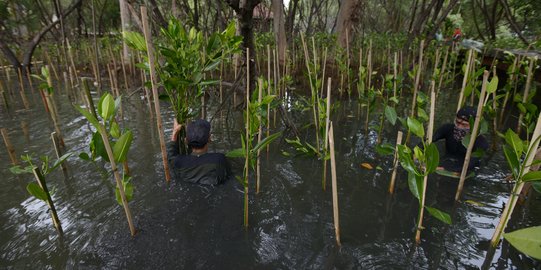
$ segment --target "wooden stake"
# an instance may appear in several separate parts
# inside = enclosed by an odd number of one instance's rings
[[[389,193],[392,194],[394,193],[395,182],[397,173],[397,168],[399,163],[398,160],[398,144],[399,146],[402,142],[402,139],[403,135],[402,131],[398,131],[396,142],[395,151],[393,161],[393,170],[389,187]]]
[[[149,23],[148,20],[147,9],[145,6],[141,6],[141,10],[143,26],[144,34],[146,42],[150,69],[150,73],[154,103],[156,117],[158,130],[159,134],[162,157],[166,179],[168,183],[170,180],[170,175],[165,144],[165,137],[164,132],[162,127],[162,123],[160,109],[159,98],[157,86],[157,75],[155,69],[155,61],[152,40]]]
[[[121,63],[122,70],[124,82],[125,90],[128,91],[129,89],[128,81],[127,76],[126,69],[126,65],[125,61],[126,61],[123,57],[123,53],[119,51]]]
[[[441,70],[439,77],[439,81],[438,86],[436,91],[437,93],[438,94],[442,84],[443,78],[444,73],[445,73],[448,60],[449,53],[450,49],[448,49],[445,54],[444,59]]]
[[[271,96],[271,82],[271,59],[270,46],[271,45],[267,44],[267,87],[268,85],[267,94]],[[267,124],[266,129],[267,127],[266,134],[267,138],[270,134],[270,105],[271,104],[267,105]],[[266,147],[267,152],[267,156],[270,150],[270,146],[269,143]]]
[[[20,93],[25,109],[29,110],[27,109],[31,108],[29,107],[29,103],[26,96],[24,89],[23,79],[22,74],[21,68],[19,68],[17,69],[18,73],[18,76],[20,89]]]
[[[426,194],[427,185],[428,179],[428,175],[425,175],[423,179],[423,186],[421,198],[421,204],[419,208],[419,214],[417,224],[416,236],[415,239],[417,244],[420,244],[421,237],[421,232],[423,228],[422,224],[423,222],[424,210]],[[432,144],[433,134],[434,119],[435,111],[435,101],[436,103],[435,94],[435,83],[434,78],[431,82],[431,93],[430,114],[429,123],[427,129],[427,144]]]
[[[15,151],[12,145],[10,140],[6,129],[5,128],[1,128],[0,131],[2,135],[7,151],[13,165],[18,165],[18,161],[16,157]]]
[[[246,150],[245,169],[244,190],[245,194],[244,199],[244,227],[247,228],[249,223],[248,224],[249,191],[249,169],[250,149],[249,145],[250,145],[249,139],[250,135],[250,120],[249,122],[250,112],[249,108],[250,102],[250,72],[249,63],[250,55],[249,48],[246,48],[246,81],[246,135],[245,140]]]
[[[48,205],[50,210],[53,223],[58,233],[62,234],[63,230],[59,219],[53,202],[49,192],[44,178],[39,168],[37,167],[33,167],[32,171],[40,187],[42,188],[46,195],[46,201]]]
[[[256,170],[256,194],[258,194],[260,190],[260,180],[261,176],[260,167],[261,167],[260,160],[260,154],[261,150],[260,149],[257,151]],[[259,128],[257,142],[258,145],[261,142],[262,138],[263,128],[262,123],[262,119],[260,114],[258,114]],[[260,77],[258,80],[259,87],[258,96],[258,101],[260,104],[262,100],[263,86],[263,81]]]
[[[470,142],[467,149],[461,174],[459,183],[455,197],[455,200],[458,201],[460,197],[463,187],[468,169],[471,156],[478,132],[481,120],[483,107],[488,81],[489,72],[485,70],[483,77],[483,82],[480,96],[478,104],[477,109],[476,117],[472,132],[471,133]]]
[[[462,86],[457,107],[456,112],[458,112],[462,106],[464,97],[464,93],[468,80],[469,72],[472,60],[473,54],[473,49],[470,49],[468,52],[468,57],[467,64],[465,72],[463,79]]]
[[[330,118],[331,96],[331,77],[328,77],[327,84],[327,88],[326,119],[325,133],[324,144],[324,154],[325,152],[323,159],[323,171],[322,188],[325,192],[326,188],[327,166],[327,161],[325,158],[328,151],[328,147],[329,133]]]
[[[537,57],[535,57],[529,59],[529,67],[528,72],[527,79],[523,96],[522,103],[526,105],[528,98],[532,80],[534,63],[537,61]],[[517,134],[520,136],[522,124],[521,124],[524,117],[524,115],[521,111],[518,121],[517,126]]]
[[[85,99],[88,108],[92,114],[96,119],[98,119],[92,96],[89,87],[88,82],[88,78],[82,78],[82,83],[83,89],[85,93]]]
[[[510,90],[509,88],[505,95],[504,100],[501,106],[500,119],[499,124],[502,125],[504,117],[505,109],[507,103],[511,92],[511,88]],[[515,80],[515,70],[517,65],[518,57],[515,56],[511,71],[511,75],[509,77],[509,85],[511,86]]]
[[[338,197],[337,190],[336,162],[335,157],[334,137],[333,132],[333,127],[332,122],[330,123],[329,134],[330,155],[331,161],[331,167],[332,187],[333,209],[334,224],[335,230],[336,241],[338,246],[341,246],[340,236],[339,215]]]
[[[56,132],[61,146],[64,147],[64,142],[62,134],[60,130],[59,123],[59,117],[55,102],[53,98],[53,93],[49,93],[48,91],[44,91],[45,98],[47,102],[49,113],[53,122],[54,126]],[[53,87],[52,79],[50,76],[47,79],[47,83],[50,89],[51,88]],[[48,66],[44,66],[49,74],[50,74]]]
[[[421,40],[419,52],[419,56],[418,67],[415,79],[412,102],[411,111],[410,115],[413,117],[415,116],[416,103],[417,95],[419,87],[422,70],[423,60],[424,40]],[[408,141],[408,139],[405,140]]]
[[[393,75],[393,97],[397,98],[396,97],[397,91],[397,73],[398,75],[397,68],[398,55],[396,51],[394,54]]]
[[[60,146],[58,138],[55,131],[51,133],[51,137],[53,144],[54,148],[57,159],[61,159],[60,158],[63,154],[62,149],[61,151]],[[61,166],[63,173],[65,178],[68,179],[67,168],[66,162],[62,162],[60,166]]]

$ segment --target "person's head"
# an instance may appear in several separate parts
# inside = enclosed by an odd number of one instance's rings
[[[197,119],[188,123],[186,130],[186,138],[188,145],[194,149],[201,149],[205,147],[208,143],[210,138],[210,130],[211,126],[209,122],[205,120],[201,119]]]
[[[470,118],[471,118],[475,119],[476,115],[476,109],[470,106],[467,106],[462,108],[457,112],[455,120],[455,127],[459,129],[465,130],[469,130],[470,128],[470,121],[469,123]]]

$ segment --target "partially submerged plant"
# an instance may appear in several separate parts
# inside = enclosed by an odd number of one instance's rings
[[[51,164],[48,156],[40,156],[41,164],[39,168],[33,161],[33,154],[21,156],[21,159],[28,164],[24,168],[18,165],[11,167],[10,171],[15,174],[20,174],[33,173],[36,179],[37,183],[33,182],[27,184],[26,188],[30,195],[34,196],[34,197],[47,203],[51,212],[53,223],[59,233],[63,233],[62,227],[50,194],[55,194],[55,189],[49,190],[46,183],[45,176],[46,176],[60,166],[72,153],[66,153],[58,159],[52,164]]]
[[[130,181],[130,177],[123,170],[123,177],[121,177],[117,165],[125,161],[133,139],[133,134],[129,129],[121,130],[115,118],[116,114],[121,102],[121,95],[115,101],[110,93],[104,93],[100,99],[98,106],[98,114],[102,120],[99,120],[87,110],[76,105],[77,110],[88,120],[96,130],[93,135],[90,147],[91,151],[91,156],[85,153],[80,155],[81,158],[94,160],[98,155],[111,164],[111,168],[117,184],[115,193],[118,202],[124,208],[132,237],[136,233],[128,203],[132,199],[133,193],[133,186]]]

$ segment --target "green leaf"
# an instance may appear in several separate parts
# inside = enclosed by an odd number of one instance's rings
[[[434,143],[430,143],[425,149],[426,167],[426,169],[427,173],[430,173],[435,172],[439,164],[439,152],[437,147]]]
[[[536,192],[537,191],[539,193],[541,193],[541,182],[532,182],[532,184],[531,182],[532,186]]]
[[[504,152],[508,165],[510,168],[512,172],[514,177],[517,178],[519,173],[520,167],[520,163],[516,154],[509,145],[504,145],[503,148]]]
[[[407,120],[407,125],[409,130],[414,133],[417,137],[422,138],[423,138],[425,133],[424,132],[423,124],[417,120],[413,118],[408,117]]]
[[[103,119],[108,120],[113,116],[114,116],[115,106],[115,102],[111,94],[107,93],[100,99],[100,101],[98,106],[98,110],[100,114]]]
[[[522,181],[526,182],[537,181],[541,180],[541,171],[531,171],[522,176]]]
[[[67,153],[65,154],[55,161],[53,165],[48,169],[47,173],[43,173],[46,174],[47,174],[55,169],[61,164],[69,157],[74,153]]]
[[[245,153],[246,151],[241,148],[237,148],[239,149],[235,149],[226,153],[226,156],[232,158],[245,157]]]
[[[516,154],[517,158],[521,156],[524,150],[524,145],[522,141],[518,135],[513,131],[510,129],[508,129],[505,134],[505,138],[507,145],[509,145]]]
[[[137,50],[145,52],[147,51],[146,42],[144,38],[140,33],[136,32],[124,31],[123,34],[124,39],[130,47],[134,48]]]
[[[278,132],[271,135],[270,135],[264,139],[259,143],[252,149],[252,153],[257,153],[258,150],[266,146],[276,139],[283,134],[281,133],[283,132]]]
[[[116,162],[123,162],[127,159],[127,154],[131,145],[131,143],[133,139],[133,135],[131,131],[127,130],[117,141],[114,145],[112,151],[113,149],[113,152],[114,158]]]
[[[34,182],[32,182],[28,184],[26,188],[30,195],[34,196],[35,197],[40,200],[45,201],[47,200],[47,195],[43,189],[36,183]]]
[[[116,121],[112,121],[110,129],[110,135],[114,138],[119,138],[120,134],[120,128],[117,122]]]
[[[385,115],[386,117],[393,126],[395,125],[397,118],[397,114],[395,108],[388,106],[386,106],[385,109]]]
[[[489,83],[487,87],[487,95],[489,95],[493,93],[497,90],[498,84],[498,77],[496,76],[494,76]]]
[[[79,155],[79,158],[86,161],[90,161],[91,159],[89,155],[85,152],[81,152]]]
[[[541,260],[541,226],[534,226],[536,227],[531,227],[504,234],[504,238],[515,248],[523,253],[536,259]]]
[[[411,151],[407,146],[403,145],[398,145],[398,154],[401,166],[407,171],[414,174],[419,175],[420,175],[416,168],[411,155]]]
[[[101,157],[107,162],[109,162],[109,158],[101,135],[99,131],[96,131],[93,135],[90,144],[90,150],[92,154],[92,158],[93,160],[97,157]]]
[[[131,201],[133,197],[133,193],[134,189],[133,184],[130,182],[126,182],[123,180],[124,191],[126,198],[127,202],[129,202]],[[115,189],[115,195],[117,203],[122,206],[122,202],[119,189],[118,186]]]
[[[375,149],[378,154],[384,156],[388,155],[392,155],[394,152],[394,146],[388,143],[384,143],[382,144],[376,145],[376,147]]]
[[[99,125],[100,125],[98,121],[94,116],[93,114],[88,111],[89,110],[84,109],[77,105],[74,105],[77,110],[93,125],[96,129],[99,129]]]
[[[32,170],[33,167],[31,165],[23,168],[18,165],[14,166],[13,166],[9,169],[11,173],[16,174],[20,174],[33,173]]]
[[[450,215],[442,211],[435,208],[429,207],[430,206],[425,206],[425,208],[429,213],[431,215],[441,221],[449,225],[451,225],[452,224]]]
[[[408,173],[408,186],[412,195],[418,199],[418,200],[422,200],[422,196],[423,192],[422,193],[423,186],[423,182],[424,176],[417,175],[413,173]]]

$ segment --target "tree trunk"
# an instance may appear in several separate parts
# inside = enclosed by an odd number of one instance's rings
[[[289,4],[289,8],[288,15],[286,20],[285,27],[287,35],[287,40],[292,40],[293,35],[294,31],[294,24],[295,16],[297,11],[299,0],[291,0]]]
[[[352,25],[352,16],[357,9],[360,4],[360,0],[343,0],[340,7],[337,18],[336,27],[336,31],[338,44],[344,48],[346,47],[346,35],[349,35],[349,40],[352,40],[351,32],[350,32]]]
[[[273,10],[273,16],[275,38],[278,50],[278,58],[281,64],[283,64],[285,60],[286,54],[286,49],[287,43],[285,33],[284,17],[283,2],[282,0],[273,0],[272,6]]]

